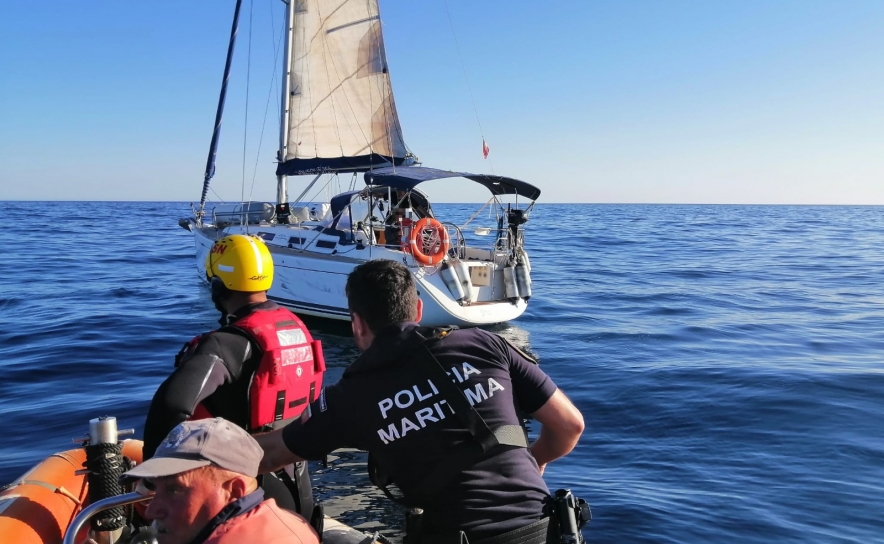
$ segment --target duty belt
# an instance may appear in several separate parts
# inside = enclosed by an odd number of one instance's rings
[[[421,534],[419,544],[545,544],[552,541],[550,533],[550,519],[546,517],[534,523],[502,534],[476,541],[469,541],[464,532],[441,534]]]

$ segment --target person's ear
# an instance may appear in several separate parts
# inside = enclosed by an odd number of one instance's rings
[[[351,327],[354,337],[360,337],[364,335],[366,326],[364,321],[359,314],[351,311]]]
[[[419,298],[417,299],[416,308],[416,313],[415,322],[420,322],[422,318],[423,306],[422,300]]]
[[[231,500],[236,500],[245,496],[249,493],[247,480],[245,476],[237,476],[222,483],[222,488],[229,496]]]
[[[374,338],[374,335],[367,322],[357,313],[351,311],[351,326],[353,333],[355,342],[358,348],[363,351],[369,348]]]

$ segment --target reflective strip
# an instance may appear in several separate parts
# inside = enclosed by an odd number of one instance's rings
[[[289,365],[313,361],[312,347],[309,345],[298,347],[285,349],[280,352],[281,366],[289,366]]]
[[[285,400],[286,394],[285,390],[278,391],[275,408],[274,421],[279,421],[283,419],[283,417],[285,406]]]
[[[303,405],[307,403],[307,399],[306,397],[302,397],[302,398],[289,402],[288,407],[291,408],[295,408],[295,407]]]
[[[287,330],[277,330],[277,335],[280,346],[283,347],[304,344],[307,342],[304,332],[300,329],[289,329]]]
[[[257,275],[263,275],[263,260],[260,253],[256,242],[252,238],[248,238],[248,240],[251,245],[255,257],[255,261],[257,264]]]

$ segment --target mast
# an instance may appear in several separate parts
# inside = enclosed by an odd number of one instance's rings
[[[284,55],[282,67],[282,85],[281,108],[282,115],[280,127],[280,145],[277,159],[281,164],[287,155],[288,146],[289,124],[291,105],[291,88],[292,70],[291,63],[293,44],[294,20],[294,4],[297,0],[283,0],[286,5],[286,34]],[[281,215],[281,208],[286,208],[287,200],[287,174],[277,174],[277,214]],[[289,210],[285,209],[285,216]]]
[[[220,134],[221,125],[226,97],[227,88],[230,72],[236,37],[238,30],[238,22],[242,0],[237,0],[231,29],[228,49],[217,110],[216,115],[213,134],[208,155],[199,209],[196,214],[198,225],[201,221],[209,187],[209,183],[215,172],[215,161]]]

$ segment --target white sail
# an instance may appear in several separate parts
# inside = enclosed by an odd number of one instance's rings
[[[406,152],[388,73],[377,0],[292,0],[295,12],[292,44],[289,123],[287,129],[287,151],[277,173],[288,175],[323,170],[366,170],[392,160],[398,164],[405,158]]]

